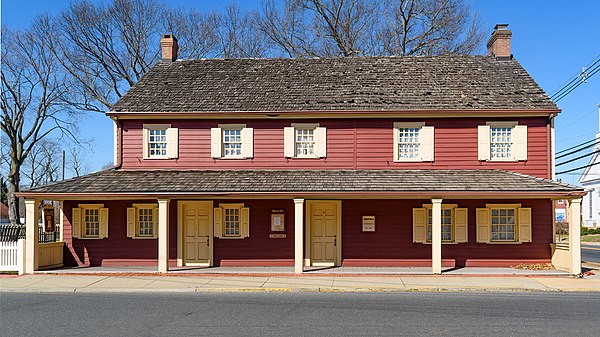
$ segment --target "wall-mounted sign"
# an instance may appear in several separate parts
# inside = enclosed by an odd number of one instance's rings
[[[371,215],[367,216],[363,216],[362,219],[362,231],[365,232],[375,232],[375,216]]]
[[[269,234],[269,238],[276,239],[284,239],[286,238],[286,234]]]
[[[270,232],[280,234],[285,233],[286,230],[285,225],[285,214],[286,216],[285,210],[277,209],[275,209],[271,211],[271,213]]]
[[[45,205],[43,210],[44,224],[44,231],[47,232],[54,232],[56,229],[54,210],[54,208],[50,205]]]

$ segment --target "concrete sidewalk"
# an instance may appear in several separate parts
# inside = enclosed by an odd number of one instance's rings
[[[247,276],[202,274],[181,276],[177,275],[115,275],[36,274],[17,277],[0,276],[0,292],[157,292],[262,291],[319,291],[324,292],[395,291],[399,292],[406,291],[589,291],[600,292],[600,278],[595,277],[577,278],[562,276],[516,276],[506,277],[472,276],[417,276],[367,275],[363,276],[319,275],[302,276],[264,275]]]

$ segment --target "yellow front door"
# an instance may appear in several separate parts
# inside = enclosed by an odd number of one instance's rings
[[[212,250],[211,244],[212,238],[211,213],[212,215],[212,203],[203,201],[192,201],[188,202],[182,202],[180,211],[181,215],[183,234],[184,258],[186,265],[193,264],[211,264]]]
[[[339,201],[315,201],[309,203],[310,229],[310,241],[311,255],[310,257],[312,265],[335,265],[339,264],[338,254],[339,250],[338,245],[341,245],[341,239],[339,233]]]

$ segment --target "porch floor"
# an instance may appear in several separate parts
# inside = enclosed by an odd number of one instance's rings
[[[355,267],[344,266],[340,267],[305,267],[305,275],[413,275],[431,275],[431,267]],[[266,275],[281,274],[294,274],[294,267],[272,266],[270,267],[171,267],[169,273],[173,275],[200,274],[214,274],[249,275],[262,274]],[[465,267],[461,268],[442,268],[443,275],[516,275],[525,276],[529,275],[536,276],[560,276],[571,275],[567,272],[556,270],[524,270],[511,268],[491,267]],[[157,268],[153,266],[137,267],[96,266],[94,267],[84,267],[64,268],[38,271],[35,273],[68,274],[100,274],[157,273]]]

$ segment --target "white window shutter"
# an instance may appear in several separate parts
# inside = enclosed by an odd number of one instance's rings
[[[327,143],[326,136],[326,128],[324,127],[317,127],[314,132],[315,140],[315,153],[316,157],[320,158],[324,158],[327,156],[326,153],[326,147]]]
[[[136,232],[135,234],[136,228],[136,208],[131,207],[127,207],[127,237],[131,238],[136,236]]]
[[[243,128],[241,132],[242,140],[242,156],[245,158],[253,158],[253,128]]]
[[[100,208],[99,211],[99,230],[100,228],[99,234],[99,238],[108,238],[108,231],[109,213],[109,209],[107,208]]]
[[[178,128],[167,128],[166,132],[167,148],[167,154],[168,158],[178,158]]]
[[[490,154],[490,132],[491,130],[489,125],[479,125],[478,128],[478,159],[481,161],[486,161],[490,160],[491,155]]]
[[[223,209],[219,207],[217,207],[213,209],[213,214],[214,232],[214,236],[220,238],[222,237],[223,221]]]
[[[221,158],[222,156],[222,132],[221,128],[211,128],[211,157],[214,158]]]
[[[531,230],[532,224],[531,208],[518,208],[518,223],[519,229],[518,227],[519,242],[532,242],[532,234]]]
[[[490,243],[490,208],[476,208],[476,221],[477,243]]]
[[[419,150],[419,154],[421,158],[421,161],[425,161],[430,162],[434,161],[434,126],[422,126],[419,132],[419,143],[420,141]]]
[[[288,158],[292,158],[295,157],[295,128],[293,127],[284,127],[284,157]]]
[[[455,233],[455,242],[460,243],[464,243],[468,242],[468,208],[455,208],[454,211]]]
[[[148,159],[149,157],[149,150],[148,146],[149,138],[149,130],[145,128],[144,127],[142,131],[143,135],[143,159]]]
[[[240,211],[240,221],[241,237],[249,237],[250,223],[249,225],[250,218],[249,211],[249,207],[242,207]]]
[[[82,221],[81,223],[82,215],[82,209],[80,208],[73,208],[72,211],[71,226],[72,224],[72,237],[75,238],[80,238],[81,236],[81,231]]]
[[[427,238],[427,208],[413,208],[413,243],[425,243]]]
[[[527,161],[527,153],[528,149],[527,142],[527,125],[517,125],[513,128],[512,133],[513,139],[512,152],[515,160],[520,161]]]
[[[153,234],[154,238],[157,238],[158,236],[158,229],[159,209],[160,208],[156,207],[152,209],[152,213],[153,229]]]
[[[393,143],[393,147],[394,145],[393,152],[393,160],[394,162],[399,161],[399,143],[398,145],[399,137],[399,131],[397,127],[394,127],[393,130],[393,138],[394,136]]]

